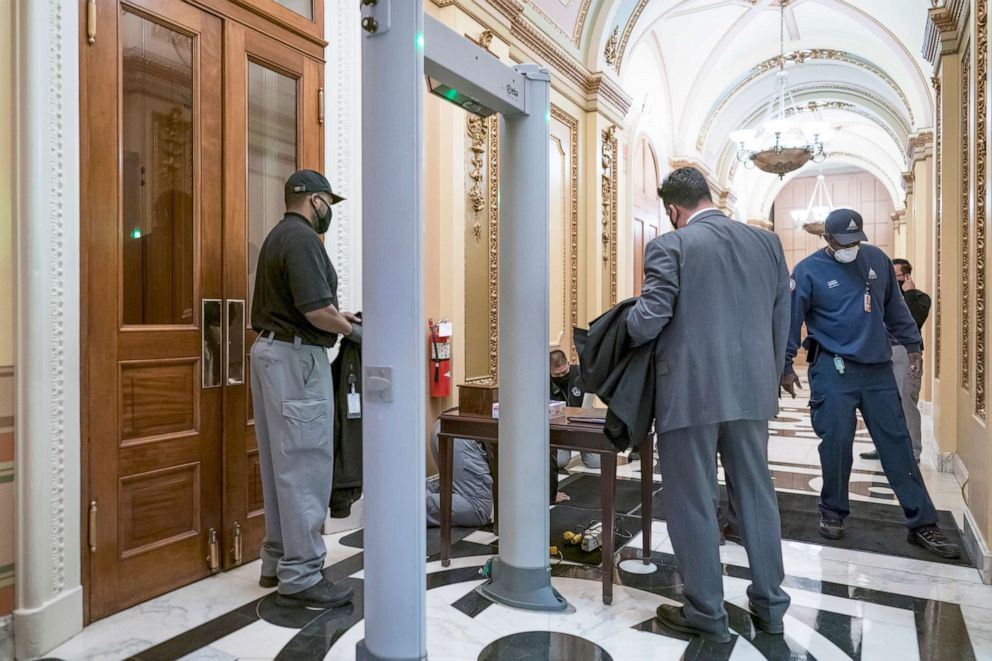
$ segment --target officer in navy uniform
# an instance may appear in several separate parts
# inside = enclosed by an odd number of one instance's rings
[[[801,385],[793,367],[804,322],[808,331],[811,424],[821,440],[819,447],[823,480],[820,503],[820,534],[827,539],[839,539],[843,534],[843,521],[849,514],[848,486],[853,459],[853,445],[858,409],[878,449],[883,470],[903,509],[908,527],[908,540],[943,558],[957,558],[960,550],[949,542],[937,525],[938,517],[916,462],[893,371],[890,337],[907,349],[911,371],[922,370],[921,337],[896,281],[892,262],[881,249],[867,244],[861,215],[852,209],[837,209],[828,215],[823,236],[829,246],[807,257],[796,266],[792,279],[792,319],[782,386],[792,397]]]
[[[586,393],[580,383],[580,369],[578,365],[570,365],[566,355],[560,348],[550,351],[550,391],[549,396],[552,401],[563,401],[569,407],[581,407]],[[555,465],[558,469],[564,469],[569,463],[572,456],[572,451],[560,449],[552,454]],[[596,469],[600,468],[600,455],[596,453],[584,452],[580,455],[585,466]]]
[[[353,591],[348,585],[331,583],[322,573],[327,550],[320,533],[332,488],[334,395],[328,351],[341,335],[355,338],[361,321],[355,315],[337,310],[337,276],[319,236],[329,229],[333,205],[341,201],[323,175],[311,170],[299,170],[288,178],[284,190],[286,213],[266,237],[259,253],[251,315],[252,328],[259,333],[250,355],[251,388],[263,494],[266,531],[261,550],[261,587],[278,587],[277,605],[298,608],[332,608],[351,601]]]

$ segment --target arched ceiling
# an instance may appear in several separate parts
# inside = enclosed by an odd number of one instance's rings
[[[651,113],[651,121],[666,144],[657,147],[674,158],[703,162],[722,186],[751,201],[763,197],[764,179],[779,181],[772,175],[747,171],[737,163],[729,133],[737,129],[758,125],[763,120],[763,103],[774,90],[779,50],[779,0],[522,0],[534,18],[553,24],[559,40],[567,37],[590,70],[615,70],[625,91],[634,96],[631,114]],[[836,129],[825,148],[847,164],[871,170],[885,183],[898,182],[906,164],[904,154],[909,137],[930,127],[934,110],[929,68],[921,53],[930,0],[791,0],[786,8],[786,65],[797,102],[808,110],[810,102]],[[897,208],[902,205],[901,192],[894,190]],[[755,202],[749,213],[759,213],[762,204]]]

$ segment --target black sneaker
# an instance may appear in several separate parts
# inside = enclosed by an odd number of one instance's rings
[[[322,577],[319,582],[309,588],[293,594],[285,594],[279,593],[276,598],[276,604],[282,607],[297,608],[326,609],[333,608],[351,602],[353,595],[353,589],[345,585],[335,584]]]
[[[825,538],[833,540],[840,539],[843,535],[843,520],[837,517],[821,515],[819,530],[820,534]]]
[[[960,555],[960,551],[957,545],[949,543],[940,528],[936,524],[924,526],[908,531],[907,540],[911,543],[922,547],[928,551],[943,558],[950,559],[957,559]]]
[[[275,576],[267,576],[262,574],[259,579],[258,583],[260,587],[265,588],[274,588],[279,586],[279,579]]]
[[[867,460],[879,460],[879,455],[877,450],[872,450],[874,451],[860,453],[860,458]]]
[[[628,456],[628,463],[632,463],[641,459],[641,455],[639,450],[631,450]]]
[[[732,638],[729,630],[719,633],[708,632],[693,625],[685,616],[683,607],[664,604],[657,608],[656,613],[659,620],[666,626],[676,631],[698,636],[709,641],[722,644],[731,642]]]

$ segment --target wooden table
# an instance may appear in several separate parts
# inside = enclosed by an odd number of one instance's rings
[[[602,581],[603,601],[606,605],[612,603],[614,570],[613,556],[614,550],[616,471],[618,450],[604,435],[602,425],[567,420],[589,409],[566,408],[563,416],[550,421],[550,448],[598,453],[601,459]],[[496,450],[498,445],[498,419],[461,413],[455,408],[441,414],[439,440],[441,558],[443,566],[449,566],[451,557],[451,510],[453,483],[453,440],[457,438],[473,440],[486,444],[489,449]],[[653,479],[653,448],[644,447],[641,456],[641,483],[642,557],[645,564],[650,563],[651,547]],[[491,462],[493,468],[494,502],[498,504],[498,478],[496,462]]]

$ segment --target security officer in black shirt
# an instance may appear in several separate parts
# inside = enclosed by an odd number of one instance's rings
[[[352,588],[331,583],[321,573],[327,551],[320,533],[330,495],[333,470],[333,389],[327,349],[334,346],[338,336],[359,333],[358,318],[337,308],[337,276],[319,236],[329,229],[333,205],[341,201],[323,175],[309,169],[293,173],[285,184],[286,215],[267,236],[259,253],[251,315],[252,327],[260,334],[251,351],[251,385],[264,501],[266,532],[260,556],[262,561],[260,586],[278,587],[277,604],[287,607],[331,608],[350,602]]]

